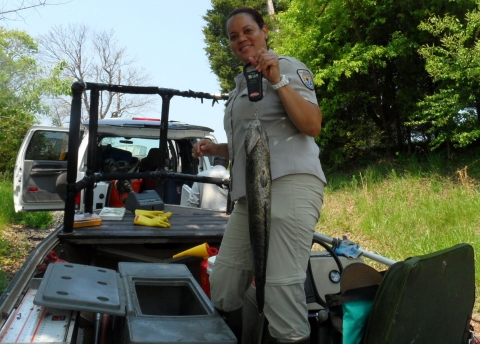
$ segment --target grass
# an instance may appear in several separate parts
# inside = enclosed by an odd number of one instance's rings
[[[48,228],[53,222],[53,215],[49,212],[15,213],[14,209],[13,198],[12,176],[8,174],[0,174],[0,230],[11,224],[25,225],[33,228],[44,229]]]
[[[0,265],[4,266],[6,262],[19,258],[24,249],[21,243],[14,245],[5,239],[3,235],[4,229],[11,226],[12,224],[23,225],[34,228],[45,229],[49,227],[53,222],[53,215],[49,212],[17,213],[14,212],[12,179],[11,175],[5,174],[0,174]],[[8,285],[8,278],[6,272],[0,270],[0,295]]]
[[[12,214],[14,213],[13,208],[13,197],[12,182],[7,180],[8,176],[0,174],[0,229],[5,228],[11,222]]]
[[[477,151],[469,153],[469,157],[461,156],[450,161],[437,154],[424,162],[413,159],[400,165],[390,162],[384,162],[361,169],[349,174],[345,173],[330,174],[330,184],[326,189],[322,214],[316,230],[332,237],[340,237],[344,235],[356,242],[364,249],[398,261],[413,256],[427,254],[462,243],[467,243],[473,246],[475,254],[476,287],[480,287],[480,210],[480,153]],[[479,312],[480,301],[477,301],[475,311]]]

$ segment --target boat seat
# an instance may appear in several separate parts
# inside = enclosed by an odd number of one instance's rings
[[[104,161],[107,159],[111,158],[117,161],[126,161],[131,164],[132,158],[132,152],[125,150],[113,147],[111,145],[107,145],[105,149],[104,149],[102,153],[102,157]]]
[[[146,157],[140,160],[140,162],[138,166],[139,169],[145,171],[153,171],[157,169],[158,165],[158,160],[160,153],[160,149],[158,148],[151,148],[148,153]]]
[[[410,258],[402,262],[394,263],[386,273],[374,299],[368,321],[364,339],[364,343],[373,344],[435,343],[467,343],[470,322],[475,300],[475,285],[474,252],[472,246],[465,244],[460,244],[443,250],[429,254]]]

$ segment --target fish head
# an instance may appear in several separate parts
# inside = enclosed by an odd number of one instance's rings
[[[268,137],[266,131],[259,120],[255,118],[255,120],[250,121],[245,132],[245,139],[244,143],[247,156],[250,154],[257,145],[261,144],[268,148]]]

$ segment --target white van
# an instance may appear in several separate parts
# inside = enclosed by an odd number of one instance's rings
[[[33,126],[26,135],[17,156],[14,172],[14,199],[15,211],[20,212],[24,211],[63,210],[65,202],[69,128]],[[144,118],[118,118],[98,120],[98,154],[95,158],[95,173],[154,171],[157,167],[158,163],[160,120]],[[168,154],[165,164],[167,170],[174,172],[196,174],[211,167],[211,159],[203,157],[194,160],[191,155],[192,146],[201,138],[207,138],[216,142],[212,129],[206,127],[186,124],[181,122],[169,121],[167,142],[168,146]],[[123,193],[115,187],[115,181],[97,182],[94,192],[94,209],[100,209],[107,206],[122,206],[117,203],[122,201]],[[182,190],[188,189],[188,183],[166,180],[164,184],[164,203],[177,204],[182,203]],[[78,157],[77,181],[85,177],[88,140],[88,120],[82,124],[80,132],[81,140]],[[135,192],[154,188],[154,180],[135,180],[130,182]],[[83,204],[83,190],[77,197],[78,210]],[[188,197],[188,193],[183,192],[183,197]]]

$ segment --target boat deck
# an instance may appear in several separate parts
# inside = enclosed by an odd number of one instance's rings
[[[65,242],[76,243],[106,244],[133,243],[163,243],[180,242],[184,243],[209,242],[220,242],[226,227],[229,216],[222,212],[212,210],[165,204],[165,212],[169,211],[173,214],[169,220],[171,227],[167,228],[134,225],[134,214],[127,210],[125,215],[122,220],[102,220],[102,224],[98,226],[75,228],[73,232],[67,233],[60,231],[58,234],[58,238]]]

